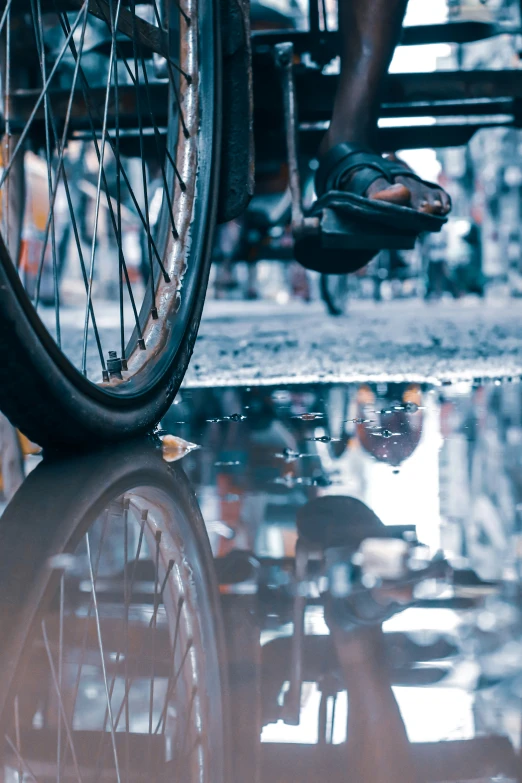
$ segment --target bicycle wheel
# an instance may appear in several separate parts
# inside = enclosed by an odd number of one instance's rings
[[[207,285],[217,195],[220,122],[219,86],[221,77],[220,38],[216,0],[149,0],[144,4],[114,0],[6,0],[0,4],[0,65],[3,129],[0,183],[0,407],[16,426],[41,445],[73,445],[119,439],[145,431],[159,420],[179,388],[193,348]]]
[[[180,467],[169,468],[148,449],[138,448],[125,455],[98,455],[90,460],[39,468],[30,476],[2,517],[2,553],[0,560],[2,633],[0,690],[1,758],[4,779],[82,781],[109,779],[120,781],[143,780],[227,783],[226,723],[222,626],[210,550],[199,510]],[[94,492],[94,501],[84,490]]]

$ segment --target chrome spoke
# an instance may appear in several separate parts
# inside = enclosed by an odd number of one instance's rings
[[[7,23],[9,26],[9,17],[13,0],[9,0],[6,4],[5,8],[0,19],[0,35],[3,31],[4,25]]]
[[[88,336],[88,330],[90,315],[90,306],[92,302],[92,292],[97,243],[97,238],[101,193],[103,169],[107,134],[107,125],[112,76],[115,59],[115,29],[112,33],[111,51],[109,59],[109,64],[103,118],[99,168],[97,181],[94,220],[89,273],[88,278],[88,285],[87,304],[85,310],[85,318],[82,355],[82,371],[85,376],[86,373],[87,346]],[[122,0],[118,0],[115,18],[115,27],[116,29],[118,23]]]
[[[58,682],[61,693],[63,689],[63,640],[64,608],[64,574],[62,574],[60,581],[59,616],[59,638],[58,643],[59,647],[58,670]],[[58,716],[57,737],[57,783],[61,783],[61,768],[62,750],[61,746],[62,736],[62,724],[61,715]]]
[[[11,2],[9,2],[5,10],[0,23],[0,32],[6,22],[6,59],[5,92],[8,97],[11,92],[11,66],[10,62],[11,52]],[[5,109],[5,138],[3,154],[4,158],[4,167],[8,163],[10,152],[11,128],[10,123],[10,100],[4,101]],[[6,239],[6,244],[9,251],[10,219],[10,195],[9,197],[10,184],[9,179],[6,184],[5,194],[3,200],[3,215],[5,227],[3,232]]]
[[[46,94],[44,101],[45,135],[45,145],[49,199],[51,203],[50,212],[51,248],[52,255],[53,283],[55,302],[55,319],[56,339],[59,347],[61,348],[60,310],[57,271],[56,240],[53,193],[52,164],[53,150],[51,146],[49,114],[50,107],[48,94]],[[43,24],[40,0],[37,0],[35,9],[35,0],[31,0],[31,6],[35,31],[35,36],[39,53],[40,66],[43,84],[46,80],[46,67],[43,34]],[[43,262],[39,268],[36,286],[35,306],[38,307],[43,266]],[[42,256],[43,260],[45,256],[47,242],[44,242]],[[56,189],[58,186],[58,175],[56,181]]]
[[[21,755],[21,741],[20,720],[19,699],[16,695],[14,702],[14,712],[15,730],[16,748]],[[23,769],[21,764],[19,764],[18,776],[20,781],[22,780]]]
[[[101,115],[94,100],[92,98],[92,90],[88,82],[81,66],[80,67],[80,79],[82,86],[83,98],[87,108],[87,117],[89,122],[92,139],[99,161],[99,148],[94,123],[94,114],[101,122]],[[121,173],[139,219],[143,228],[146,229],[146,221],[131,183],[128,175],[121,161],[120,156],[117,156],[114,142],[109,133],[106,139],[115,157],[118,171]],[[158,249],[152,237],[151,238],[152,250],[162,272],[165,282],[170,282],[170,279],[161,259]],[[125,65],[126,69],[134,84],[134,77],[125,58],[121,58]],[[111,215],[111,219],[115,232],[117,224],[115,219],[113,219],[113,211],[112,204],[108,204]],[[66,30],[68,25],[66,18],[61,20],[62,28]],[[104,181],[104,188],[108,194],[109,189],[105,178]],[[73,57],[77,56],[74,51],[74,43],[73,46]],[[116,41],[117,52],[118,50],[118,42]]]
[[[93,142],[98,163],[100,166],[101,156],[91,110],[91,102],[88,97],[90,90],[85,74],[80,64],[80,57],[73,42],[71,48],[72,55],[78,65],[82,92],[88,111],[88,116]],[[125,278],[127,290],[133,313],[135,325],[138,333],[138,344],[145,349],[139,318],[124,256],[121,236],[119,236],[118,253],[122,266]],[[103,166],[102,171],[103,188],[107,198],[107,205],[113,227],[118,242],[118,235],[117,224],[111,199],[109,195],[109,187]],[[124,169],[119,162],[119,157],[115,154],[118,170],[123,176],[130,190],[130,184]],[[59,18],[63,30],[66,34],[69,26],[66,15],[62,14]],[[113,153],[116,153],[109,135],[107,139],[112,149]],[[102,367],[105,375],[105,362],[102,355]]]
[[[124,619],[125,627],[124,656],[124,669],[125,693],[128,692],[129,686],[129,624],[130,596],[128,586],[129,527],[129,511],[130,503],[127,497],[124,500]],[[125,758],[126,780],[129,780],[130,770],[130,706],[127,700],[125,707],[125,733],[126,737],[125,746]]]
[[[116,111],[115,121],[116,125],[115,131],[116,137],[114,148],[116,160],[116,189],[117,211],[117,225],[116,229],[117,233],[118,259],[118,284],[119,300],[120,322],[120,350],[123,371],[127,369],[125,331],[124,312],[124,295],[123,280],[124,274],[123,269],[125,261],[123,256],[122,237],[121,183],[120,158],[120,131],[119,112]],[[119,105],[119,81],[118,68],[116,66],[114,76],[114,103],[117,108]],[[111,0],[110,4],[111,20],[111,26],[114,27],[115,23],[113,15],[113,2]]]
[[[143,133],[143,122],[139,84],[137,47],[136,32],[136,5],[135,0],[131,0],[131,9],[133,29],[133,34],[134,74],[136,87],[137,113],[139,135],[140,151],[140,157],[142,181],[146,226],[147,247],[149,264],[149,283],[152,302],[151,313],[153,318],[157,320],[158,316],[156,305],[156,298],[153,261],[152,257],[151,234],[148,192],[147,173],[144,148]]]
[[[104,685],[107,701],[107,707],[110,725],[111,738],[113,750],[115,769],[118,783],[121,783],[118,754],[117,752],[114,723],[106,669],[105,656],[103,645],[99,612],[98,605],[91,554],[89,536],[88,532],[85,537],[86,542],[89,572],[91,583],[92,595],[96,626],[103,678]]]
[[[7,743],[15,755],[17,759],[19,764],[25,772],[35,783],[39,783],[38,779],[32,770],[29,764],[24,760],[19,751],[16,745],[9,736],[10,735],[5,734],[5,739]]]
[[[150,93],[150,86],[145,64],[145,60],[142,50],[140,54],[141,67],[143,74],[149,108],[149,113],[156,139],[156,148],[159,163],[162,163],[162,156],[160,151],[161,145],[161,135],[154,114],[152,107],[152,101]],[[184,131],[188,133],[184,120],[181,104],[176,86],[175,76],[172,71],[172,65],[184,76],[188,83],[192,83],[191,77],[170,61],[166,60],[169,73],[169,77],[170,83],[174,90],[175,94],[177,108],[180,113],[180,117]],[[139,81],[137,76],[133,72],[129,64],[127,59],[122,52],[120,46],[117,41],[117,50],[119,60],[123,63],[128,74],[135,88],[139,89]],[[182,178],[172,156],[166,147],[165,155],[173,167],[174,172],[182,191],[186,191],[186,184]],[[172,217],[174,239],[178,239],[178,234]],[[166,185],[165,193],[169,198],[169,208],[171,204],[170,195]],[[164,163],[163,165],[163,174],[165,175]]]
[[[74,715],[76,707],[80,686],[84,663],[85,654],[87,643],[88,621],[86,622],[83,634],[80,656],[80,661],[73,691],[72,706],[72,711]],[[101,537],[94,569],[94,585],[96,585],[101,559],[104,544],[109,527],[109,515],[106,509],[104,516],[104,520]],[[86,616],[87,621],[90,619],[93,608],[93,599],[91,592],[90,600]],[[66,765],[68,746],[64,748],[64,756],[62,766]]]
[[[82,782],[76,751],[72,735],[72,728],[69,723],[63,702],[62,697],[52,656],[47,632],[45,620],[43,620],[41,625],[44,644],[51,673],[54,687],[58,701],[60,714],[64,724],[78,781]]]
[[[134,561],[130,583],[128,590],[129,602],[132,595],[136,573],[137,564],[139,560],[142,549],[144,537],[144,530],[148,517],[148,510],[144,508],[141,512],[141,518],[140,531],[137,548]],[[133,679],[126,676],[124,696],[119,709],[113,722],[114,731],[118,731],[119,723],[123,712],[125,709],[125,719],[130,721],[129,712],[129,701],[128,697],[133,683]],[[102,735],[98,749],[97,762],[96,768],[99,773],[104,754],[105,736]],[[110,689],[112,694],[117,674],[115,674]],[[120,652],[117,653],[116,663],[119,663],[120,657]],[[110,715],[106,711],[105,722]]]
[[[20,136],[14,151],[10,157],[9,164],[5,167],[0,180],[0,188],[2,188],[6,180],[9,175],[15,160],[26,139],[30,129],[43,100],[48,93],[49,87],[68,49],[74,33],[79,25],[81,20],[87,12],[88,8],[88,0],[84,0],[83,6],[81,11],[71,27],[69,33],[51,70],[47,79],[25,126]]]
[[[40,283],[51,224],[54,220],[54,207],[61,178],[63,182],[70,216],[84,284],[87,292],[87,276],[75,213],[72,203],[68,181],[64,167],[64,156],[66,148],[68,131],[78,76],[79,57],[73,76],[71,89],[61,141],[59,139],[54,114],[49,104],[48,111],[55,144],[59,150],[58,161],[56,169],[55,184],[50,197],[50,206],[44,234],[43,247],[40,258],[37,277],[35,305],[38,306]],[[103,373],[106,374],[105,362],[99,333],[93,307],[91,313],[94,333]],[[37,44],[39,51],[39,57],[42,64],[42,77],[45,82],[45,59],[43,49],[43,40],[36,36]],[[80,57],[83,50],[88,15],[85,14],[81,31],[79,47]]]
[[[173,643],[172,656],[172,669],[174,670],[177,645],[179,634],[181,613],[184,605],[184,598],[181,596],[178,602],[176,621],[176,625]],[[171,693],[174,687],[171,680],[168,687],[162,712],[154,733],[157,734],[163,724],[162,732],[165,728],[166,714],[167,716],[168,703],[171,697]],[[178,672],[180,672],[186,656],[191,646],[191,640],[182,659],[182,664]],[[173,680],[177,680],[176,676]]]
[[[151,666],[152,670],[151,675],[149,697],[149,722],[148,726],[149,740],[148,754],[149,758],[149,768],[151,759],[152,751],[153,723],[154,697],[154,692],[156,673],[156,662],[155,658],[156,654],[157,615],[159,604],[158,580],[161,537],[161,531],[156,531],[155,538],[156,547],[155,556],[154,598],[152,624],[151,657],[152,661]]]

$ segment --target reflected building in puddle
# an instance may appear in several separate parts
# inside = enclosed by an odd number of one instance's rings
[[[96,454],[41,460],[7,504],[0,522],[0,703],[4,780],[144,780],[222,783],[329,780],[397,783],[521,780],[522,617],[520,595],[520,462],[522,458],[522,387],[518,384],[422,388],[414,384],[370,385],[185,391],[154,438]]]

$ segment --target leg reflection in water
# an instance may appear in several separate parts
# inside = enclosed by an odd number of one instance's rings
[[[365,783],[421,783],[399,708],[393,693],[384,652],[382,628],[364,628],[347,632],[331,621],[330,627],[348,693],[348,712],[346,758],[350,772],[347,780]]]

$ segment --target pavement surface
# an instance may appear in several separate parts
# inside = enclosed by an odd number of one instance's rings
[[[369,380],[441,382],[522,375],[522,304],[515,299],[485,300],[470,299],[429,304],[415,300],[378,303],[360,301],[352,303],[348,314],[339,318],[327,317],[321,304],[280,306],[265,302],[253,303],[209,301],[206,306],[195,351],[185,382],[188,387],[207,386],[282,384],[323,381],[354,382]]]
[[[187,387],[203,387],[321,382],[399,381],[440,382],[522,375],[522,302],[508,298],[479,301],[474,299],[428,304],[414,299],[381,303],[359,301],[351,302],[348,315],[337,318],[328,317],[321,303],[278,305],[268,301],[250,302],[209,300],[206,305],[194,354],[185,381]],[[62,320],[65,348],[74,362],[81,357],[83,313],[74,309],[65,310]],[[118,308],[107,307],[98,318],[104,350],[119,349]],[[98,377],[100,364],[92,333],[87,356],[89,377]],[[44,318],[51,329],[54,316],[50,310]]]

